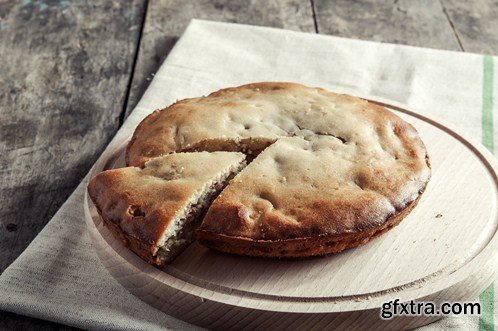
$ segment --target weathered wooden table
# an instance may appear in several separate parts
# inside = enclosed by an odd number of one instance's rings
[[[308,32],[450,50],[498,55],[498,0],[480,0],[469,2],[461,0],[396,0],[392,1],[358,0],[310,0],[250,0],[168,0],[160,1],[132,0],[124,2],[99,0],[89,2],[71,1],[19,1],[0,0],[0,258],[0,273],[13,262],[49,220],[76,187],[142,95],[160,64],[172,48],[191,18],[196,18],[276,27]],[[0,329],[17,329],[64,330],[73,328],[0,311]]]

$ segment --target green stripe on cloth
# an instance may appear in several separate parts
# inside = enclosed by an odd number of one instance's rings
[[[494,139],[493,116],[493,75],[494,69],[493,58],[490,56],[484,56],[483,61],[482,104],[482,144],[486,147],[493,153],[494,151]],[[481,306],[481,312],[479,320],[479,331],[490,331],[494,330],[494,287],[492,283],[479,297],[479,301]]]
[[[494,287],[492,283],[479,297],[479,301],[481,306],[481,312],[479,320],[479,331],[494,331]]]
[[[484,56],[483,60],[482,105],[482,142],[485,147],[487,147],[493,154],[494,150],[493,120],[493,58],[490,56]]]

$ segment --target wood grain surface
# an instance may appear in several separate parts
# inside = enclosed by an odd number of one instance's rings
[[[4,270],[22,251],[52,216],[85,175],[91,165],[118,128],[120,115],[123,106],[142,19],[143,4],[139,1],[133,1],[113,4],[107,1],[96,1],[89,5],[42,5],[35,2],[24,4],[9,2],[4,4],[2,12],[2,29],[0,41],[0,64],[2,97],[0,101],[0,121],[1,207],[2,235],[0,243],[0,270]]]
[[[369,40],[451,50],[460,50],[455,36],[439,2],[432,0],[408,0],[390,1],[364,0],[356,1],[340,0],[336,1],[314,0],[318,32],[322,33]]]
[[[75,188],[141,96],[153,74],[167,55],[191,18],[198,18],[270,26],[356,38],[436,48],[492,54],[498,54],[498,2],[494,0],[461,1],[457,0],[373,1],[316,0],[306,1],[293,0],[277,1],[179,0],[114,2],[99,0],[90,2],[68,1],[15,1],[0,0],[0,92],[0,208],[0,272],[4,270],[27,246]],[[59,329],[58,325],[0,312],[0,329],[34,328]]]
[[[455,35],[458,39],[463,51],[495,55],[498,54],[498,1],[494,0],[483,0],[473,1],[471,5],[469,2],[457,0],[441,0],[444,9]]]

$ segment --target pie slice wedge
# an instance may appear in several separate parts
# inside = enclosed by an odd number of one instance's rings
[[[151,159],[142,167],[129,167],[104,171],[91,179],[88,186],[88,192],[98,211],[111,232],[140,257],[153,264],[160,266],[172,260],[195,239],[195,228],[214,199],[226,185],[245,165],[245,157],[243,153],[229,152],[195,152],[193,153],[177,153]]]

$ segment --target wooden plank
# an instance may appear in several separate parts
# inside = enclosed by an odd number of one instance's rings
[[[0,91],[0,178],[0,273],[4,270],[27,246],[62,204],[79,183],[118,128],[120,115],[124,104],[145,6],[145,0],[114,2],[101,0],[89,2],[69,1],[43,2],[27,1],[4,1],[0,3]],[[42,325],[49,324],[6,313],[0,313],[0,325],[15,329],[37,329]]]
[[[126,112],[126,116],[131,112],[150,82],[153,76],[192,18],[204,19],[217,21],[276,27],[300,31],[315,32],[312,10],[310,2],[297,0],[285,0],[277,1],[257,0],[251,1],[249,5],[247,1],[241,0],[202,0],[194,1],[172,0],[164,1],[151,1],[148,6],[143,35],[141,42]]]
[[[127,3],[111,3],[107,1],[94,1],[90,3],[68,3],[64,2],[48,5],[38,2],[5,2],[1,8],[2,30],[0,41],[0,54],[1,90],[7,92],[0,100],[0,179],[2,183],[0,190],[0,218],[2,226],[0,245],[0,271],[4,270],[24,249],[57,210],[80,181],[118,128],[118,121],[124,102],[144,8],[143,0],[135,0]]]
[[[439,2],[431,0],[402,0],[388,1],[366,0],[351,1],[345,0],[313,0],[316,17],[318,32],[337,36],[410,45],[449,50],[460,50],[457,40]],[[466,6],[472,6],[468,2]]]
[[[464,50],[470,52],[498,55],[498,1],[494,0],[478,0],[469,2],[454,0],[440,0],[452,24],[455,33],[458,37]]]

